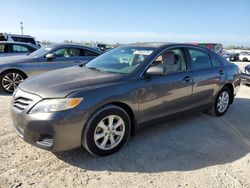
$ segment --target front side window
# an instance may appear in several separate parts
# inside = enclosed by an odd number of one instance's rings
[[[211,68],[212,66],[209,55],[207,52],[201,50],[195,49],[188,49],[188,53],[190,58],[192,69],[202,69]]]
[[[147,47],[120,47],[109,51],[94,59],[85,65],[87,68],[94,69],[106,72],[108,72],[126,74],[130,73],[136,69],[136,68],[142,64],[143,64],[147,57],[148,57],[153,53],[154,49],[155,48]]]
[[[13,52],[16,53],[22,53],[29,52],[28,48],[24,46],[20,45],[15,45],[15,44],[11,47],[13,48]]]
[[[76,48],[60,48],[62,49],[58,49],[53,52],[52,53],[57,57],[63,57],[67,58],[72,57],[80,56],[80,50]]]
[[[185,71],[187,68],[184,54],[182,49],[178,48],[176,49],[168,50],[164,52],[159,56],[156,59],[153,65],[161,66],[164,67],[167,73],[172,72]]]

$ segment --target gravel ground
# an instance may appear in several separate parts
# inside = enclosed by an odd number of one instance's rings
[[[0,93],[0,188],[11,187],[113,187],[214,187],[250,187],[250,118],[249,114],[250,106],[250,87],[242,86],[236,98],[234,103],[229,109],[225,116],[219,118],[213,117],[203,113],[195,113],[184,116],[178,119],[165,122],[161,124],[153,125],[142,130],[125,145],[119,152],[107,157],[94,157],[89,154],[83,149],[78,149],[66,152],[54,154],[34,147],[24,142],[12,129],[9,112],[9,105],[10,97]]]

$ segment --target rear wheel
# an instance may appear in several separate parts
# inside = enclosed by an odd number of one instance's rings
[[[228,109],[228,108],[230,104],[230,98],[232,97],[231,94],[230,90],[226,87],[225,88],[224,86],[218,94],[215,101],[214,102],[214,103],[209,112],[211,112],[209,113],[215,116],[221,116],[225,114]]]
[[[243,58],[243,61],[248,61],[248,58]]]
[[[131,128],[131,122],[129,117],[126,111],[119,107],[114,105],[108,105],[103,108],[95,113],[90,119],[85,126],[82,136],[82,144],[91,154],[96,155],[103,156],[111,154],[119,150],[129,137]]]
[[[13,93],[14,91],[17,87],[26,77],[22,72],[16,71],[5,71],[7,72],[3,72],[0,76],[0,89],[7,93]]]

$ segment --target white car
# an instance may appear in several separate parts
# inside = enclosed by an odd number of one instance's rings
[[[240,61],[250,61],[250,53],[246,52],[242,52],[244,53],[240,53],[239,58]]]
[[[0,33],[0,41],[18,42],[27,43],[28,43],[39,46],[40,47],[39,43],[37,42],[35,38],[29,35],[22,35],[14,34]]]

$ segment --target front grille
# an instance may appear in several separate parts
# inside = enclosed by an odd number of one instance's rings
[[[27,111],[32,106],[36,103],[40,101],[42,98],[38,96],[24,91],[19,88],[17,88],[15,92],[13,94],[12,103],[12,107],[18,111],[21,112],[26,110]]]
[[[18,109],[21,110],[25,110],[33,101],[34,100],[23,97],[19,97],[13,100],[13,106]]]

